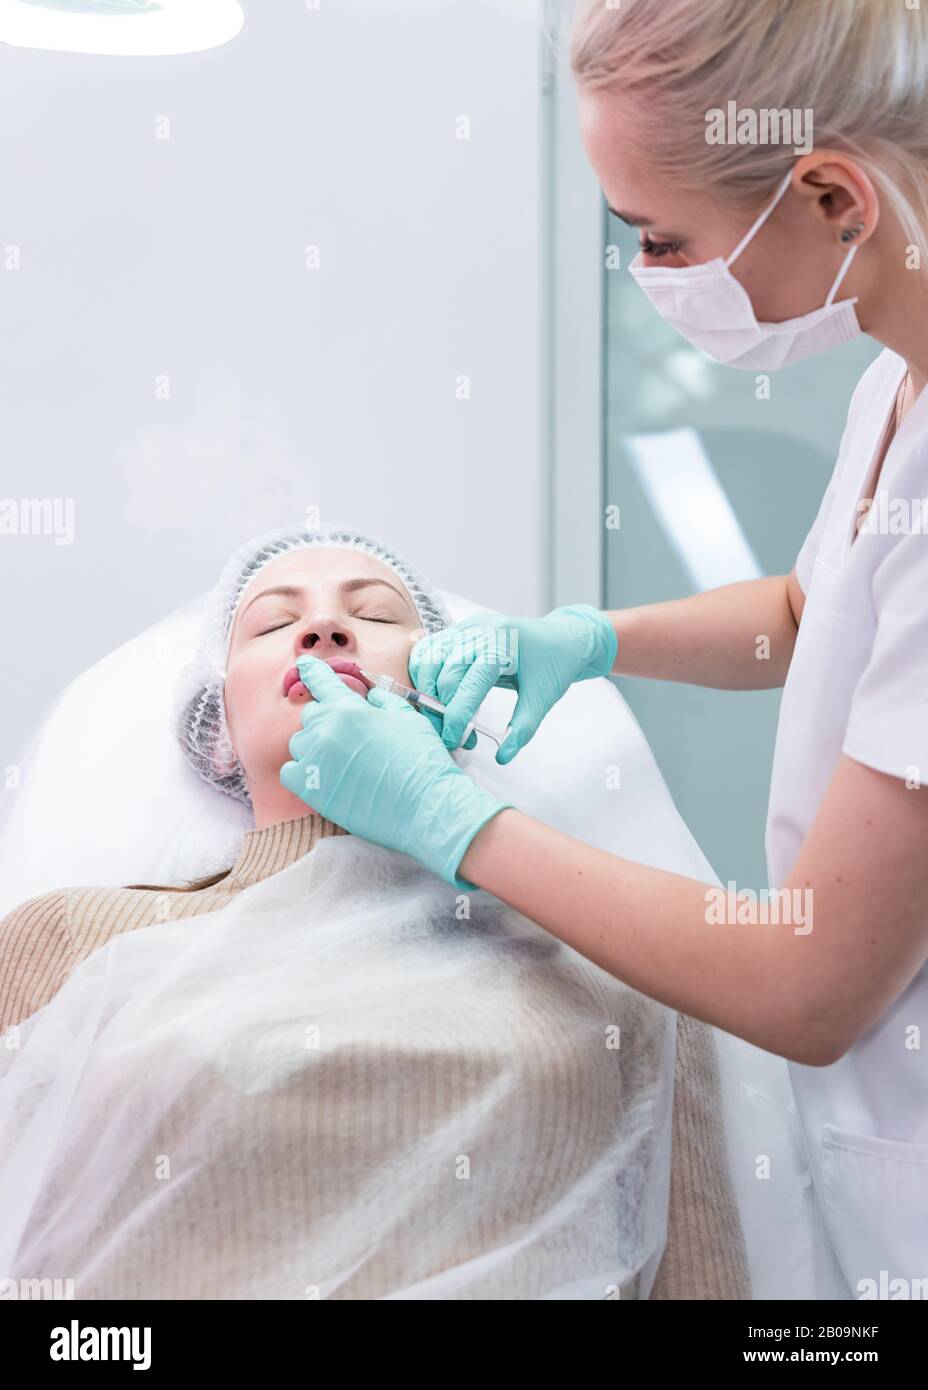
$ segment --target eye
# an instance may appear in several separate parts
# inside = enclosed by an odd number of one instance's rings
[[[388,616],[383,616],[359,614],[353,616],[363,621],[386,623],[395,625],[399,620]],[[255,635],[266,635],[291,624],[288,622],[276,625],[260,631]]]
[[[638,246],[643,255],[658,257],[668,254],[676,254],[680,247],[681,243],[673,241],[665,242],[652,242],[648,236]]]

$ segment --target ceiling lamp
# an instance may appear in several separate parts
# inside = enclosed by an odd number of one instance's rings
[[[197,52],[220,46],[238,35],[245,17],[237,0],[0,0],[0,42],[15,47],[101,55],[134,56],[158,56]]]

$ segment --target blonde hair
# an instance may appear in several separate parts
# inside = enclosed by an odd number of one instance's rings
[[[710,144],[706,139],[706,113],[734,101],[738,108],[811,111],[815,147],[840,149],[854,156],[895,212],[909,244],[925,246],[928,215],[928,26],[920,8],[909,9],[905,0],[610,0],[578,0],[570,36],[570,69],[582,91],[611,91],[639,115],[626,132],[630,149],[680,188],[706,191],[723,206],[741,212],[752,211],[764,201],[795,159],[792,144]]]

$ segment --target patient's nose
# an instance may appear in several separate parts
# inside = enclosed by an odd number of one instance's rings
[[[309,652],[322,658],[343,652],[352,646],[353,640],[350,633],[335,621],[317,620],[303,630],[298,637],[298,654]]]

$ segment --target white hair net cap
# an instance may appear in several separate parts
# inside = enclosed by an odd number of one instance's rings
[[[429,584],[389,546],[353,528],[331,525],[315,527],[286,527],[263,533],[242,544],[230,557],[205,604],[199,644],[195,659],[182,669],[175,688],[173,717],[175,731],[187,759],[201,778],[250,807],[251,802],[243,769],[232,744],[225,715],[224,689],[231,632],[242,595],[254,576],[279,555],[313,546],[348,548],[371,555],[391,569],[407,589],[427,634],[450,624],[452,618],[438,591]]]

